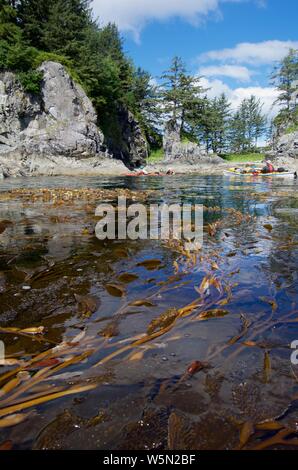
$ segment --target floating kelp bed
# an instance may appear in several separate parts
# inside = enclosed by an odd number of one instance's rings
[[[182,182],[174,178],[152,188],[147,180],[141,189],[66,188],[52,189],[16,189],[0,193],[0,338],[5,344],[5,357],[0,370],[0,449],[202,449],[236,449],[297,448],[298,369],[291,361],[291,343],[298,338],[297,273],[298,243],[295,218],[283,218],[277,207],[295,208],[295,185],[267,182],[234,186],[224,179],[205,177],[185,177]],[[184,202],[201,203],[204,207],[204,244],[201,250],[189,252],[182,241],[99,241],[94,234],[96,205],[101,202],[116,202],[119,196],[125,196],[129,202]]]

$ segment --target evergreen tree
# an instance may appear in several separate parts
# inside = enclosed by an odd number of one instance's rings
[[[291,49],[289,53],[275,69],[272,75],[272,80],[280,94],[276,102],[280,105],[281,109],[274,122],[277,132],[292,125],[298,125],[298,104],[297,100],[298,96],[298,51]]]
[[[211,116],[213,129],[211,134],[211,138],[212,142],[211,144],[213,152],[216,153],[221,154],[225,152],[227,148],[227,141],[229,126],[229,121],[231,110],[231,104],[224,93],[218,98],[214,98],[211,103]]]
[[[206,150],[208,154],[213,147],[212,144],[212,137],[216,125],[215,122],[214,108],[212,106],[212,102],[205,96],[202,100],[200,106],[198,106],[195,114],[193,114],[192,125],[192,134],[196,135],[198,141],[204,142]]]
[[[0,0],[0,40],[5,41],[9,43],[13,43],[17,42],[21,40],[21,31],[17,24],[17,12],[13,7],[10,1],[6,0]]]
[[[120,105],[131,106],[132,102],[133,86],[133,65],[126,57],[123,51],[122,41],[117,28],[113,25],[108,25],[102,29],[96,24],[92,24],[85,30],[85,37],[80,49],[80,52],[76,60],[77,67],[77,71],[90,97],[93,101],[97,109],[100,120],[108,116],[114,115]]]
[[[38,92],[41,78],[39,73],[32,69],[32,65],[36,59],[38,53],[37,49],[28,45],[24,40],[22,31],[18,24],[17,11],[14,7],[14,2],[7,0],[0,0],[0,70],[12,70],[17,72],[20,80],[24,79],[24,87],[27,91],[34,92]]]
[[[234,114],[231,120],[230,124],[229,139],[230,145],[230,149],[232,152],[239,153],[245,150],[247,145],[246,134],[246,130],[245,119],[243,113],[243,107],[237,110]]]
[[[84,39],[86,28],[91,24],[91,20],[89,6],[90,0],[52,0],[48,8],[48,18],[44,27],[42,39],[44,49],[53,52],[60,54],[72,59],[76,59]]]
[[[19,0],[15,5],[18,21],[22,29],[24,39],[30,44],[41,50],[46,50],[46,45],[44,39],[44,33],[49,17],[49,11],[55,2],[55,0]]]
[[[193,127],[193,134],[195,134],[200,141],[204,142],[208,154],[211,149],[213,153],[220,154],[224,153],[227,149],[228,145],[229,126],[231,111],[231,105],[225,94],[210,100],[206,97],[202,100],[192,121]]]
[[[267,120],[262,111],[262,105],[259,99],[252,95],[248,100],[244,100],[245,111],[247,116],[246,117],[246,134],[249,147],[252,149],[257,147],[258,139],[265,133],[266,129]]]
[[[262,105],[259,99],[252,95],[249,99],[244,99],[231,120],[230,129],[230,140],[231,150],[237,152],[246,152],[255,150],[257,147],[258,139],[265,133],[267,120],[262,111]]]
[[[160,96],[165,117],[170,117],[170,119],[179,124],[181,130],[181,134],[188,133],[190,124],[193,120],[199,106],[201,106],[202,102],[201,94],[203,90],[200,84],[200,78],[188,74],[182,59],[174,56],[170,69],[164,72],[161,78],[162,80],[162,84],[160,88]]]

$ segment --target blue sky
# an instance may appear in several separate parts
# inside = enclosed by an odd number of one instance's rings
[[[275,63],[287,54],[290,47],[298,48],[298,0],[93,0],[93,7],[102,24],[112,20],[117,24],[125,40],[125,49],[138,65],[149,71],[154,77],[158,77],[169,65],[171,58],[175,55],[182,56],[189,70],[204,76],[202,83],[210,89],[210,97],[225,91],[236,108],[242,98],[255,94],[264,102],[264,110],[273,114],[272,104],[276,97],[276,92],[269,81],[270,73]]]

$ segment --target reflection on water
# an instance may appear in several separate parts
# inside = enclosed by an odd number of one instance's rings
[[[298,208],[297,183],[289,180],[260,181],[219,177],[186,176],[158,178],[43,178],[1,181],[0,220],[13,222],[0,229],[0,338],[5,344],[8,363],[1,369],[0,388],[16,376],[22,381],[0,397],[0,423],[7,407],[17,405],[22,422],[0,429],[0,443],[8,440],[15,449],[41,448],[58,449],[228,449],[239,448],[239,436],[248,435],[241,447],[250,448],[266,447],[275,437],[272,447],[296,447],[289,441],[280,443],[276,437],[279,429],[290,429],[283,434],[292,438],[297,425],[298,370],[290,361],[292,341],[298,339],[297,322]],[[105,199],[116,199],[118,192],[102,193],[100,200],[85,196],[67,201],[52,198],[26,197],[9,190],[32,188],[50,188],[129,189],[128,197],[154,202],[188,202],[204,204],[205,239],[202,251],[190,257],[180,247],[165,245],[157,241],[98,241],[94,235],[96,204]],[[61,398],[24,405],[52,393],[62,393]],[[45,327],[44,335],[36,335],[23,329]],[[43,379],[26,387],[38,372]],[[56,350],[39,360],[39,353]],[[62,395],[74,386],[76,394]],[[15,370],[15,374],[6,379],[7,373]]]

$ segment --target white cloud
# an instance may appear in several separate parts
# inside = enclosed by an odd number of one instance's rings
[[[201,67],[199,73],[200,75],[208,77],[228,77],[236,79],[243,82],[247,82],[251,80],[251,78],[256,72],[250,70],[246,67],[238,65],[210,65],[212,66]]]
[[[95,14],[102,23],[112,22],[116,23],[121,31],[132,32],[137,40],[140,32],[149,20],[156,20],[163,21],[175,17],[179,17],[196,26],[211,13],[218,13],[220,4],[224,2],[240,2],[245,0],[151,0],[93,0],[92,4]]]
[[[279,93],[275,88],[271,87],[261,87],[257,86],[245,87],[241,87],[234,89],[231,88],[226,84],[222,81],[218,79],[214,79],[210,80],[206,78],[202,78],[201,83],[204,88],[209,89],[207,93],[210,98],[213,98],[220,95],[220,94],[225,93],[231,102],[233,110],[237,109],[237,108],[241,103],[243,99],[248,98],[253,95],[260,99],[263,104],[263,112],[271,118],[275,116],[278,110],[277,105],[274,105]]]
[[[276,61],[278,61],[285,57],[291,48],[298,49],[298,41],[290,41],[271,40],[258,43],[241,43],[232,48],[210,51],[201,55],[200,60],[213,60],[225,62],[228,61],[232,61],[235,63],[242,63],[257,65],[271,64]]]

